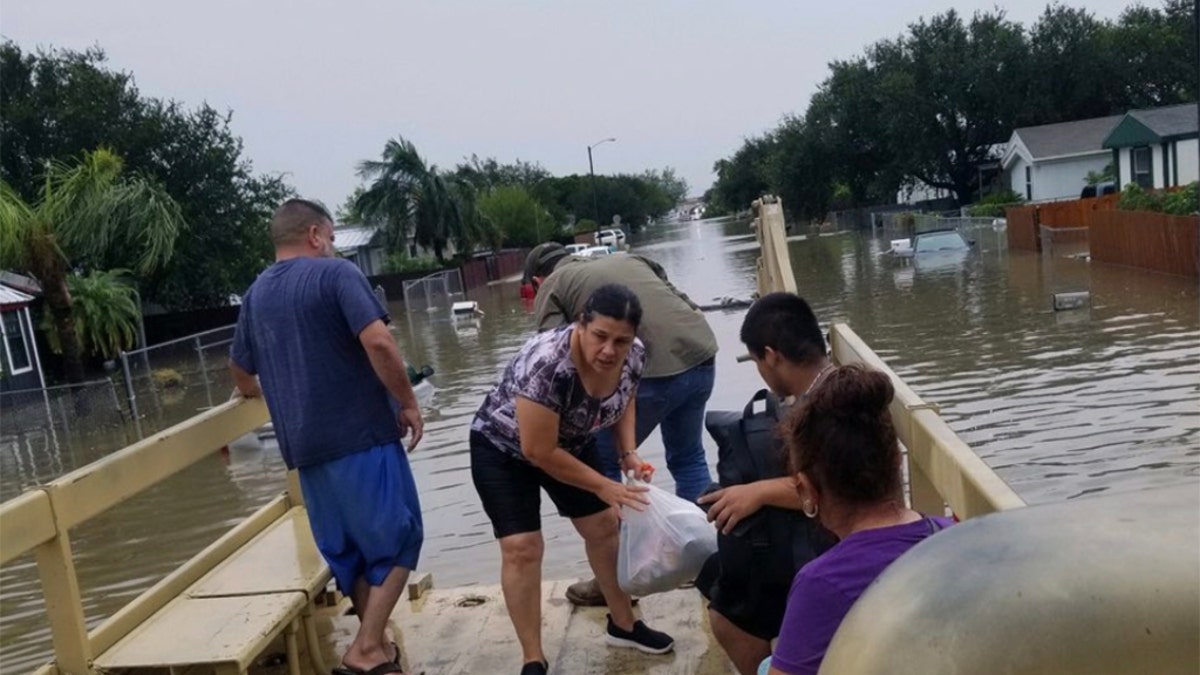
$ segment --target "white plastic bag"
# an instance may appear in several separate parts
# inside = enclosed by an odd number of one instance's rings
[[[650,490],[645,493],[649,501],[644,510],[639,512],[631,508],[622,508],[617,571],[619,584],[626,593],[641,596],[672,590],[695,579],[705,561],[717,550],[717,534],[714,526],[708,522],[705,513],[696,505],[651,484],[631,480],[631,484],[645,485]]]

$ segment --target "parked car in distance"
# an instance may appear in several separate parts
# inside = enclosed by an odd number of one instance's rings
[[[612,255],[612,250],[607,246],[590,246],[575,254],[576,255],[584,257],[594,257]]]
[[[619,229],[609,229],[599,231],[595,237],[595,244],[598,246],[608,246],[617,249],[624,247],[626,239],[625,233]]]
[[[590,247],[590,245],[585,243],[574,243],[565,245],[565,249],[569,255],[579,255],[583,251]]]

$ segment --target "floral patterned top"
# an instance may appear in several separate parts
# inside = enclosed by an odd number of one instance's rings
[[[516,397],[521,396],[546,407],[559,415],[558,446],[574,454],[581,452],[597,430],[612,426],[619,420],[635,394],[645,363],[645,346],[636,337],[626,357],[618,385],[611,395],[603,399],[594,398],[587,393],[571,358],[571,334],[577,324],[573,323],[554,330],[542,332],[529,339],[505,369],[500,380],[483,401],[471,424],[471,430],[483,434],[493,445],[507,453],[527,462],[521,450],[515,409]]]

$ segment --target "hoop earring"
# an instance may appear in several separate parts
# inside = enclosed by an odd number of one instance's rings
[[[805,516],[810,519],[814,519],[818,516],[819,510],[819,506],[811,501],[805,500],[802,504],[802,511]]]

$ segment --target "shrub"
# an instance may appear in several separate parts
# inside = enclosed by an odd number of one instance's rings
[[[1021,196],[1012,190],[1002,190],[988,195],[968,208],[968,214],[973,217],[1005,217],[1005,207],[1021,203],[1023,200]]]
[[[387,256],[383,263],[383,272],[388,273],[400,273],[441,270],[443,266],[434,258],[425,257],[419,258],[412,258],[403,252],[396,252]]]
[[[167,390],[184,386],[184,379],[181,373],[174,369],[170,368],[161,368],[152,370],[151,375],[151,379],[159,390]]]
[[[1130,182],[1121,192],[1117,207],[1122,210],[1159,212],[1175,215],[1190,215],[1200,210],[1200,183],[1194,182],[1181,188],[1169,191],[1147,190],[1136,184]]]
[[[574,228],[574,234],[582,234],[594,232],[599,228],[596,222],[587,218],[576,221]]]
[[[1165,193],[1162,197],[1162,211],[1169,214],[1178,215],[1190,215],[1200,211],[1200,183],[1194,182],[1180,189]]]
[[[1161,200],[1158,194],[1152,191],[1148,191],[1133,182],[1123,188],[1117,205],[1119,210],[1152,211],[1157,212],[1162,210]]]

